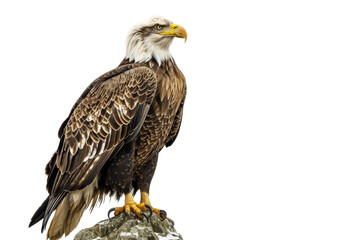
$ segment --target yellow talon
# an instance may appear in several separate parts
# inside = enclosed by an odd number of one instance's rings
[[[156,208],[151,209],[153,210],[153,212],[159,216],[160,216],[160,210]]]
[[[139,203],[139,204],[135,202],[131,194],[129,193],[125,195],[125,205],[122,207],[117,207],[110,210],[114,210],[114,215],[117,216],[122,213],[125,212],[126,214],[130,214],[128,213],[133,212],[137,217],[141,218],[141,219],[145,217],[148,218],[145,214],[144,212],[148,209],[149,209],[151,214],[150,215],[152,214],[151,207],[144,203]]]
[[[174,221],[167,217],[167,213],[163,210],[158,209],[156,208],[152,208],[152,212],[153,212],[158,215],[161,219],[163,222],[166,218],[170,223],[171,221],[172,226],[174,226]],[[152,206],[150,202],[149,196],[147,192],[141,191],[141,203],[144,203],[150,206]]]
[[[144,192],[141,192],[141,203],[136,203],[130,193],[126,194],[125,195],[125,204],[123,207],[119,207],[110,209],[108,213],[108,217],[110,218],[109,214],[113,211],[114,211],[114,215],[117,216],[122,213],[125,212],[128,216],[130,212],[133,212],[137,217],[141,219],[145,217],[147,220],[151,216],[153,212],[158,215],[161,219],[162,221],[167,220],[174,226],[174,222],[169,218],[167,216],[166,211],[155,208],[152,208],[151,205],[149,198],[148,193]],[[146,215],[144,212],[147,210],[151,211],[149,215]]]

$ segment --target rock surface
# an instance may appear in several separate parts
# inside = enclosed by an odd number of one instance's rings
[[[137,239],[142,240],[182,240],[182,236],[179,234],[168,220],[161,221],[160,217],[154,214],[150,217],[148,223],[145,218],[141,219],[137,218],[134,214],[130,213],[130,218],[123,213],[118,216],[105,220],[101,221],[92,227],[81,230],[75,237],[74,240],[90,240],[94,239],[99,240],[133,240]]]

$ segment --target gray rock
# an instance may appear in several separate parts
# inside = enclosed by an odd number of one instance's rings
[[[74,240],[94,240],[92,239],[101,240],[133,240],[137,239],[142,240],[182,240],[182,236],[179,234],[168,220],[162,221],[158,215],[154,214],[149,218],[149,223],[145,218],[141,219],[137,218],[134,214],[131,213],[129,218],[123,213],[119,215],[110,219],[105,220],[101,221],[92,227],[81,230],[75,237]]]

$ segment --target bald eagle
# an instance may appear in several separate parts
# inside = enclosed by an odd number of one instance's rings
[[[32,217],[29,227],[43,219],[42,228],[43,232],[53,211],[55,212],[46,237],[52,240],[61,238],[63,234],[67,235],[77,226],[84,211],[90,204],[91,210],[97,202],[101,202],[105,195],[113,196],[118,199],[125,194],[125,206],[111,209],[117,215],[123,212],[128,213],[133,212],[140,218],[149,217],[144,213],[148,208],[162,218],[166,218],[166,212],[152,207],[149,198],[149,188],[157,163],[160,150],[173,144],[178,134],[182,118],[183,108],[186,92],[186,84],[184,76],[177,66],[169,51],[169,47],[174,37],[187,38],[187,34],[184,28],[161,17],[155,17],[143,24],[137,25],[131,30],[127,39],[126,56],[118,67],[104,74],[92,82],[76,102],[57,133],[60,139],[59,145],[46,167],[48,196]],[[139,189],[141,194],[141,200],[139,204],[134,201],[133,196]]]

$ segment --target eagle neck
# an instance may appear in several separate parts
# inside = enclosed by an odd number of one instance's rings
[[[148,67],[153,69],[155,70],[159,69],[158,70],[162,69],[163,71],[167,71],[171,68],[176,67],[176,64],[174,59],[172,58],[168,60],[163,61],[159,66],[158,63],[155,58],[151,58],[149,61],[141,63]],[[119,66],[136,63],[134,60],[132,61],[129,60],[129,58],[124,58],[120,64],[119,65]]]
[[[128,38],[126,50],[126,56],[125,58],[136,63],[146,63],[154,59],[159,67],[164,62],[172,59],[172,56],[169,50],[169,47],[173,39],[171,38],[162,39],[161,44],[159,43],[155,44],[155,39],[148,37],[145,39],[142,38],[136,34]]]

